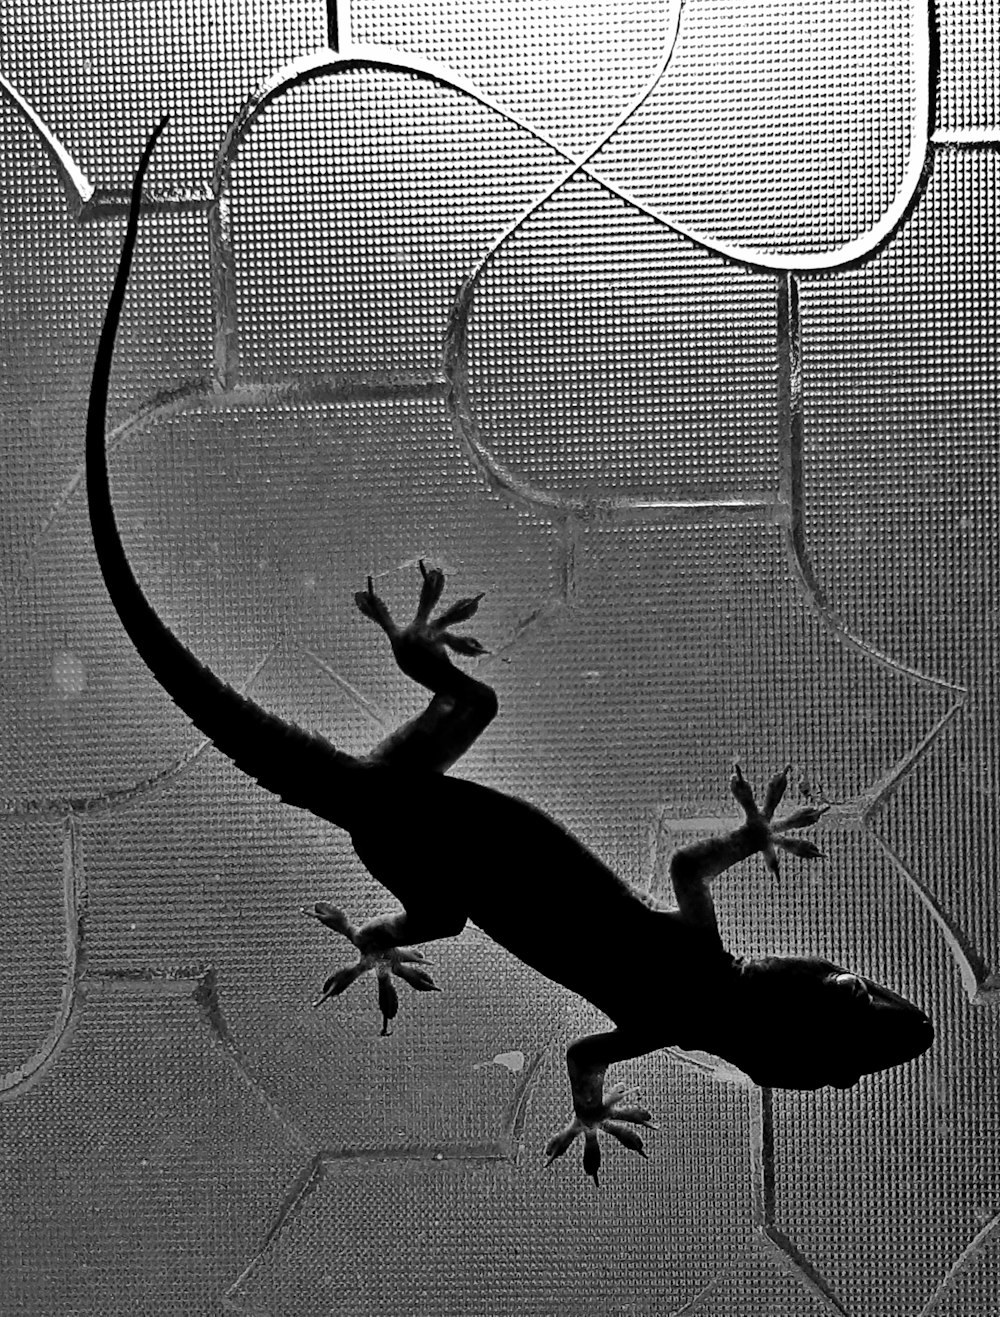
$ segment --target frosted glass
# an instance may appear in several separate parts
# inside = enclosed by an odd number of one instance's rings
[[[1000,1314],[998,755],[998,175],[1000,62],[995,3],[711,0],[601,7],[587,1],[258,3],[0,3],[0,239],[2,282],[0,549],[0,1314],[634,1315],[917,1317]],[[360,753],[422,705],[351,600],[370,574],[396,611],[412,606],[419,559],[442,564],[457,595],[483,592],[478,673],[499,691],[501,714],[458,771],[542,805],[633,884],[662,896],[670,850],[736,819],[726,785],[734,758],[757,783],[791,760],[793,800],[827,799],[822,865],[787,864],[776,883],[753,861],[720,880],[715,897],[725,943],[738,954],[816,954],[856,968],[922,1004],[937,1026],[930,1053],[846,1091],[760,1091],[704,1057],[674,1049],[614,1068],[655,1112],[648,1160],[609,1150],[596,1192],[572,1153],[547,1170],[541,1149],[570,1112],[562,1051],[603,1017],[471,929],[430,949],[442,995],[406,995],[392,1035],[382,1039],[370,982],[314,1011],[309,1002],[350,949],[300,914],[315,899],[338,901],[358,922],[393,907],[338,832],[264,794],[201,740],[134,655],[105,594],[90,539],[81,461],[89,375],[140,145],[165,109],[172,118],[152,166],[112,388],[111,475],[129,553],[155,607],[197,655],[271,709]]]

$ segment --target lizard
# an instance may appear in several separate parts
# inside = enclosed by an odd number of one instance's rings
[[[737,827],[678,849],[669,863],[676,910],[625,881],[551,816],[518,797],[448,772],[498,714],[496,692],[451,660],[485,652],[479,642],[454,629],[476,615],[482,596],[463,598],[437,612],[446,585],[443,571],[422,562],[419,599],[412,622],[399,626],[369,579],[355,605],[385,633],[398,668],[432,695],[427,708],[362,756],[348,755],[323,737],[277,717],[222,680],[190,651],[158,615],[133,573],[118,527],[108,470],[106,420],[110,374],[137,236],[144,177],[166,116],[152,132],[135,173],[119,262],[94,360],[86,427],[86,485],[93,544],[108,595],[134,648],[169,697],[223,755],[272,794],[346,831],[361,862],[403,908],[354,928],[342,908],[320,900],[306,913],[355,944],[359,960],[329,977],[314,1005],[337,996],[367,971],[376,975],[383,1034],[398,1010],[395,977],[421,992],[436,989],[419,945],[459,935],[469,921],[527,965],[597,1007],[613,1027],[572,1041],[565,1054],[574,1115],[546,1146],[549,1165],[582,1136],[584,1170],[597,1185],[603,1133],[645,1156],[641,1132],[654,1127],[650,1111],[633,1104],[622,1083],[605,1087],[610,1066],[669,1047],[707,1051],[733,1063],[759,1086],[788,1088],[851,1087],[861,1076],[911,1061],[929,1047],[935,1032],[924,1011],[887,987],[817,956],[739,958],[724,948],[710,886],[717,876],[757,853],[776,874],[780,850],[808,861],[822,854],[813,842],[792,834],[817,824],[827,806],[810,804],[776,820],[789,770],[774,775],[760,804],[738,764],[729,785],[744,818]],[[442,843],[464,862],[442,860]]]

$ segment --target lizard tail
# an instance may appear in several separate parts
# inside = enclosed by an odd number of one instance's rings
[[[274,716],[226,683],[199,661],[161,620],[136,579],[123,545],[111,496],[106,443],[106,424],[109,383],[117,336],[135,248],[143,183],[156,143],[168,122],[165,115],[149,137],[133,180],[125,236],[95,358],[86,425],[86,468],[88,505],[94,546],[109,596],[134,647],[160,685],[190,719],[241,770],[288,803],[304,808],[346,829],[356,816],[363,766],[322,738]]]

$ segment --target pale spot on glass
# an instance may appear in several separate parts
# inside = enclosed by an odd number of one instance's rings
[[[76,698],[82,694],[86,686],[86,669],[83,661],[77,654],[61,649],[54,654],[51,671],[52,682],[59,696],[65,700]]]

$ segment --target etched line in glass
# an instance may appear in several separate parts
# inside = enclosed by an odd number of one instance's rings
[[[229,199],[232,167],[241,140],[271,102],[303,84],[325,76],[334,76],[362,67],[407,74],[466,95],[517,126],[569,162],[569,168],[495,241],[490,253],[608,141],[652,93],[662,77],[674,52],[682,7],[678,5],[673,31],[662,59],[643,89],[581,157],[570,154],[545,132],[506,107],[467,78],[434,61],[387,47],[348,44],[342,55],[326,50],[299,57],[274,74],[249,96],[226,132],[216,157],[211,190],[217,202],[209,209],[209,238],[215,312],[215,378],[222,388],[240,377],[240,359],[236,316],[235,263]]]
[[[957,1287],[956,1283],[986,1251],[1000,1235],[1000,1210],[997,1210],[967,1245],[942,1279],[916,1317],[929,1317],[942,1301]],[[956,1295],[957,1302],[961,1304],[963,1295]]]
[[[305,1150],[310,1147],[310,1140],[300,1128],[271,1098],[266,1089],[254,1076],[245,1054],[236,1041],[226,1022],[218,997],[218,976],[214,967],[208,966],[196,982],[192,996],[206,1025],[241,1081],[268,1113],[270,1117],[299,1148]]]
[[[146,189],[142,205],[143,213],[162,214],[207,214],[214,200],[206,186],[190,188],[178,187],[158,187],[154,185]],[[127,215],[129,207],[129,193],[127,189],[98,187],[77,216],[82,224]]]
[[[370,700],[347,679],[311,649],[303,648],[302,653],[311,661],[313,665],[340,689],[365,716],[381,731],[389,731],[391,724],[390,717],[384,709]]]
[[[361,380],[335,375],[314,379],[298,379],[280,382],[240,383],[226,390],[217,390],[210,381],[190,381],[159,394],[127,417],[109,433],[108,448],[111,453],[153,425],[185,412],[200,411],[224,411],[244,407],[335,405],[347,402],[445,398],[448,384],[441,372],[426,376],[413,372],[381,372],[381,377]],[[56,521],[83,486],[85,472],[81,463],[51,506],[16,567],[8,598],[18,599],[29,580],[30,570],[41,547]]]
[[[778,277],[776,327],[779,367],[778,426],[779,456],[783,469],[781,480],[782,497],[787,503],[786,533],[790,564],[801,589],[802,598],[816,617],[848,647],[925,689],[949,692],[956,697],[956,709],[969,701],[967,688],[954,682],[922,672],[893,657],[858,635],[841,619],[826,597],[813,568],[806,545],[805,518],[805,492],[803,474],[803,427],[800,312],[797,277],[790,272]]]
[[[349,45],[351,40],[350,29],[351,16],[349,0],[327,0],[327,45],[334,51],[340,50]]]
[[[190,406],[209,405],[213,395],[211,389],[203,383],[198,381],[185,383],[157,395],[130,415],[110,432],[108,440],[109,453],[113,453],[128,439],[144,430],[152,420],[163,420],[181,412]],[[29,573],[38,552],[59,517],[82,486],[85,478],[85,468],[82,462],[56,498],[13,572],[13,585],[9,598],[19,599],[28,579]]]
[[[444,368],[450,384],[447,400],[455,430],[476,466],[482,471],[492,490],[526,507],[540,509],[552,517],[618,520],[628,517],[648,519],[650,514],[673,512],[695,514],[718,510],[736,514],[740,518],[747,514],[774,513],[780,505],[776,493],[765,490],[740,495],[695,499],[625,495],[583,496],[543,489],[527,479],[519,477],[495,456],[484,442],[470,401],[467,334],[469,315],[476,286],[489,261],[500,247],[497,242],[473,276],[464,282],[450,313],[445,347]],[[505,241],[527,217],[527,213],[512,225],[499,242]]]
[[[902,756],[861,796],[856,799],[860,809],[859,818],[862,823],[869,824],[876,814],[891,800],[907,777],[927,755],[949,726],[966,705],[967,700],[961,700],[953,705],[943,714],[918,743]]]
[[[722,1286],[731,1281],[736,1275],[738,1271],[738,1266],[734,1265],[719,1272],[709,1281],[688,1301],[680,1308],[672,1312],[668,1317],[695,1317],[702,1310],[702,1306],[710,1300]]]
[[[58,1005],[52,1025],[44,1041],[26,1061],[0,1077],[0,1102],[20,1098],[51,1072],[74,1031],[85,997],[83,980],[85,967],[84,925],[87,902],[87,886],[79,821],[72,813],[64,822],[62,884],[65,936],[64,976]]]
[[[195,766],[211,746],[211,742],[205,737],[191,752],[176,759],[165,768],[125,786],[91,796],[70,797],[26,798],[18,801],[0,800],[0,821],[70,816],[75,819],[125,809],[137,800],[146,799],[172,786]],[[282,641],[277,641],[268,650],[238,689],[244,694],[249,692],[273,660]]]
[[[375,1148],[355,1148],[323,1149],[315,1152],[302,1167],[289,1187],[259,1247],[225,1292],[226,1307],[239,1311],[240,1292],[311,1196],[330,1176],[359,1165],[445,1164],[451,1162],[482,1164],[501,1162],[518,1163],[529,1099],[539,1080],[547,1053],[542,1048],[531,1058],[520,1078],[504,1118],[500,1135],[487,1143],[386,1145]]]
[[[130,966],[106,968],[92,974],[86,972],[81,981],[81,987],[141,994],[161,994],[188,997],[194,1002],[215,1043],[219,1047],[245,1087],[263,1107],[274,1122],[299,1149],[308,1150],[310,1144],[302,1130],[278,1108],[254,1077],[244,1054],[236,1042],[225,1019],[219,1002],[217,973],[212,965],[193,964],[166,966]]]
[[[0,819],[6,822],[24,819],[63,818],[69,813],[80,818],[127,807],[135,800],[148,797],[173,784],[197,762],[210,744],[205,739],[190,754],[177,758],[168,767],[125,787],[92,796],[29,798],[14,801],[6,800],[0,801]]]
[[[271,1246],[276,1242],[307,1199],[325,1180],[325,1171],[322,1154],[316,1153],[303,1167],[291,1184],[260,1247],[247,1263],[234,1282],[228,1287],[223,1296],[223,1306],[231,1311],[248,1312],[258,1310],[244,1308],[239,1291],[248,1282],[254,1271],[264,1260]]]
[[[754,1229],[766,1252],[780,1267],[791,1275],[819,1302],[823,1309],[840,1317],[848,1317],[847,1311],[820,1272],[800,1251],[789,1237],[775,1224],[776,1216],[773,1091],[767,1088],[754,1088],[751,1097],[751,1174]]]
[[[772,1223],[774,1214],[774,1187],[775,1181],[773,1127],[773,1093],[771,1089],[755,1087],[751,1103],[751,1134],[750,1145],[752,1180],[752,1217],[754,1226],[758,1228]]]
[[[984,958],[952,915],[947,912],[928,888],[874,829],[868,829],[869,833],[907,887],[914,893],[940,932],[949,953],[957,966],[963,988],[970,1002],[977,1005],[994,1005],[1000,1002],[1000,975],[991,971]]]
[[[29,101],[0,72],[0,96],[16,109],[38,138],[54,166],[66,196],[72,216],[82,223],[128,213],[129,189],[100,188],[90,181],[69,150]],[[207,186],[155,188],[148,190],[143,202],[144,210],[173,213],[207,211],[214,198]]]
[[[89,180],[72,155],[42,117],[0,72],[0,95],[16,108],[34,132],[52,159],[73,212],[78,215],[95,194],[95,185]]]
[[[1000,148],[1000,126],[977,126],[964,128],[937,128],[932,135],[931,141],[934,146],[943,147]]]
[[[469,95],[527,131],[622,200],[700,246],[754,270],[788,270],[818,274],[856,265],[884,247],[909,212],[926,176],[931,145],[994,144],[1000,139],[1000,131],[991,128],[935,129],[932,120],[939,70],[937,33],[927,4],[913,0],[915,92],[910,151],[896,196],[878,224],[860,238],[834,251],[785,257],[780,254],[723,242],[678,222],[630,194],[626,189],[605,180],[590,160],[642,105],[662,78],[675,48],[685,5],[676,5],[674,26],[664,56],[647,85],[601,137],[579,157],[564,150],[543,131],[504,106],[465,77],[432,60],[384,46],[354,45],[350,33],[350,6],[347,0],[329,0],[330,46],[297,59],[273,75],[249,96],[228,130],[218,153],[213,182],[209,186],[152,191],[144,204],[152,210],[220,210],[219,169],[236,133],[242,134],[244,115],[255,116],[271,99],[305,79],[339,67],[385,67],[424,76]],[[127,189],[94,189],[70,155],[27,102],[0,75],[0,92],[19,108],[41,137],[61,172],[73,210],[84,219],[126,212]]]

